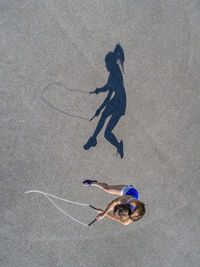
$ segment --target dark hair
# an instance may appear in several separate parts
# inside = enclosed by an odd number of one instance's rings
[[[121,219],[127,219],[128,217],[132,219],[133,221],[137,221],[143,217],[146,211],[144,202],[138,201],[137,202],[136,207],[133,212],[129,205],[125,203],[126,204],[119,204],[114,207],[114,212],[113,210],[114,215],[118,215]],[[138,213],[138,215],[136,216],[133,215],[136,213]]]
[[[129,205],[127,204],[119,204],[115,206],[114,209],[113,213],[116,215],[117,215],[122,219],[127,219],[128,216],[129,218],[132,213],[132,211]]]

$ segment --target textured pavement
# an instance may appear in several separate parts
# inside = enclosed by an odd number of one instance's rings
[[[80,0],[34,0],[0,0],[0,147],[1,215],[0,266],[5,267],[50,267],[56,266],[109,267],[180,266],[197,267],[200,263],[199,228],[200,171],[200,0],[125,0]],[[50,202],[41,195],[35,194],[25,195],[24,191],[36,189],[78,202],[88,203],[103,209],[113,197],[95,188],[83,187],[81,183],[86,178],[93,178],[111,184],[132,184],[138,189],[140,198],[146,205],[147,212],[141,220],[128,226],[121,225],[106,218],[87,228],[67,218],[52,206]],[[125,67],[124,80],[127,96],[127,111],[114,130],[116,136],[124,141],[124,159],[117,158],[115,149],[104,139],[103,132],[99,135],[97,146],[87,151],[83,151],[83,146],[95,128],[98,118],[90,121],[65,115],[69,113],[90,119],[107,94],[89,95],[83,92],[68,91],[56,82],[74,90],[82,90],[88,92],[104,85],[108,77],[104,60],[106,54],[113,49],[119,41],[125,53]],[[97,214],[94,210],[57,201],[55,202],[72,216],[86,223],[92,221]],[[55,109],[45,103],[42,95],[47,86],[44,97],[53,105]]]

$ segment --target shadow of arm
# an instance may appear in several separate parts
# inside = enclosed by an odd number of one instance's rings
[[[97,88],[98,93],[103,92],[105,92],[109,90],[108,84],[106,84],[106,85],[100,88]]]
[[[109,90],[108,94],[101,106],[99,107],[99,111],[101,111],[108,103],[112,95],[113,90]]]

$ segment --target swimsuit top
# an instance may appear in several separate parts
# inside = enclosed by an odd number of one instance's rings
[[[130,204],[128,204],[131,208],[133,211],[135,208],[135,206],[133,206]],[[129,201],[135,198],[133,198],[133,197],[129,199],[124,203],[130,202]]]

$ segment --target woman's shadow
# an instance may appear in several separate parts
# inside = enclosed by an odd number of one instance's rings
[[[113,52],[108,53],[105,58],[106,67],[109,73],[109,77],[106,85],[101,88],[97,88],[95,91],[89,92],[98,94],[99,93],[108,91],[108,94],[102,104],[97,110],[93,118],[99,115],[104,108],[104,110],[93,134],[86,143],[83,147],[86,151],[87,150],[97,145],[97,137],[104,125],[107,118],[110,117],[110,118],[104,133],[104,137],[117,149],[117,153],[119,153],[122,159],[124,154],[123,149],[123,141],[118,142],[117,138],[115,136],[112,132],[115,127],[122,116],[125,115],[126,105],[126,94],[123,82],[123,77],[122,73],[120,69],[120,64],[123,71],[123,66],[125,58],[124,57],[124,52],[120,44],[117,44]],[[113,92],[114,94],[112,98]]]

